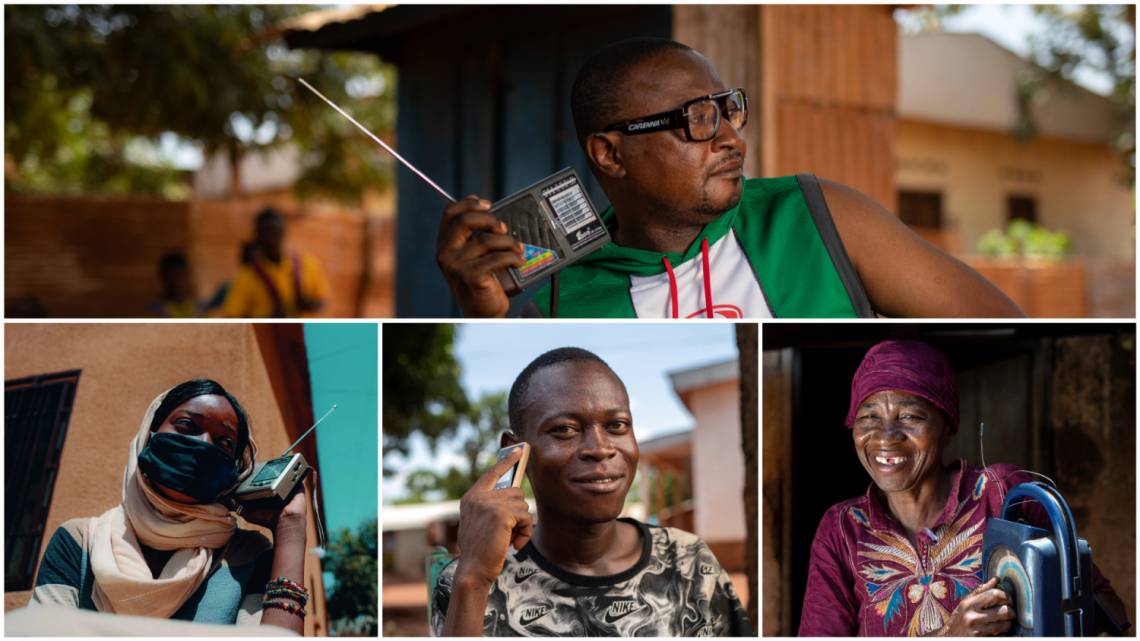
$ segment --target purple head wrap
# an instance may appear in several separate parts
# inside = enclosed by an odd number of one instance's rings
[[[848,428],[852,427],[859,407],[871,395],[886,390],[897,390],[921,397],[932,404],[948,416],[952,435],[957,431],[959,420],[959,399],[955,375],[946,357],[940,352],[924,342],[904,340],[887,340],[874,345],[865,355],[852,380],[850,403],[845,423]]]

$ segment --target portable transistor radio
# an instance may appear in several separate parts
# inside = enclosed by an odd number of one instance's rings
[[[1000,517],[989,519],[983,539],[983,565],[986,581],[995,576],[1000,580],[997,587],[1006,592],[1012,602],[1017,617],[1009,633],[1014,636],[1093,636],[1096,607],[1093,594],[1091,548],[1085,540],[1078,538],[1075,523],[1068,505],[1056,489],[1039,481],[1015,485],[1004,500]],[[1018,506],[1030,500],[1040,504],[1051,522],[1052,532],[1017,521],[1012,518]]]
[[[234,493],[234,499],[245,508],[265,506],[279,507],[285,504],[292,496],[296,487],[308,476],[312,468],[302,454],[291,452],[300,442],[316,429],[319,424],[337,408],[335,404],[305,432],[280,456],[271,460],[256,463],[252,472],[237,488]]]
[[[506,223],[510,234],[522,243],[524,263],[521,267],[509,269],[498,277],[509,294],[516,294],[540,279],[550,276],[610,241],[610,235],[575,171],[571,168],[564,169],[494,203],[490,212]],[[456,199],[359,122],[303,79],[297,79],[300,83],[344,117],[451,203],[455,203]],[[511,283],[504,282],[504,275],[510,279]]]
[[[490,212],[506,222],[510,234],[523,243],[525,263],[521,267],[508,270],[516,286],[521,290],[571,264],[580,257],[588,254],[610,241],[610,235],[590,200],[576,172],[571,168],[565,168],[556,173],[495,203]]]

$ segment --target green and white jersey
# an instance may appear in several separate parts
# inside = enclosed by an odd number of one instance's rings
[[[553,315],[551,285],[545,285],[532,299],[540,315],[568,318],[603,318],[626,317],[657,318],[766,318],[777,317],[810,318],[869,317],[874,315],[866,295],[836,231],[817,179],[812,174],[745,180],[741,202],[707,225],[684,253],[663,253],[623,247],[612,242],[559,273]],[[612,207],[601,214],[612,233],[617,225]]]

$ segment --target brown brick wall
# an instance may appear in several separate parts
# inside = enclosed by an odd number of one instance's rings
[[[185,247],[189,236],[187,203],[147,199],[43,197],[8,197],[5,202],[5,282],[7,303],[25,296],[34,296],[51,317],[139,317],[148,315],[148,306],[158,295],[157,264],[162,254]]]
[[[130,198],[46,197],[6,197],[5,287],[7,307],[25,297],[34,297],[50,317],[152,317],[149,307],[159,294],[157,263],[167,251],[186,251],[195,273],[200,298],[206,298],[237,271],[241,243],[252,236],[253,217],[269,200],[287,216],[287,248],[312,254],[321,262],[330,284],[331,296],[323,316],[350,317],[358,313],[374,317],[391,316],[394,310],[394,222],[335,207],[301,206],[286,198],[178,202]]]

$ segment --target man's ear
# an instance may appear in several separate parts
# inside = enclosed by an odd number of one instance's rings
[[[520,441],[517,436],[513,432],[507,431],[509,432],[503,432],[500,438],[500,448],[504,448],[519,443]]]
[[[601,173],[612,178],[623,178],[626,173],[620,151],[621,134],[614,132],[590,134],[586,140],[585,150],[588,157]]]

